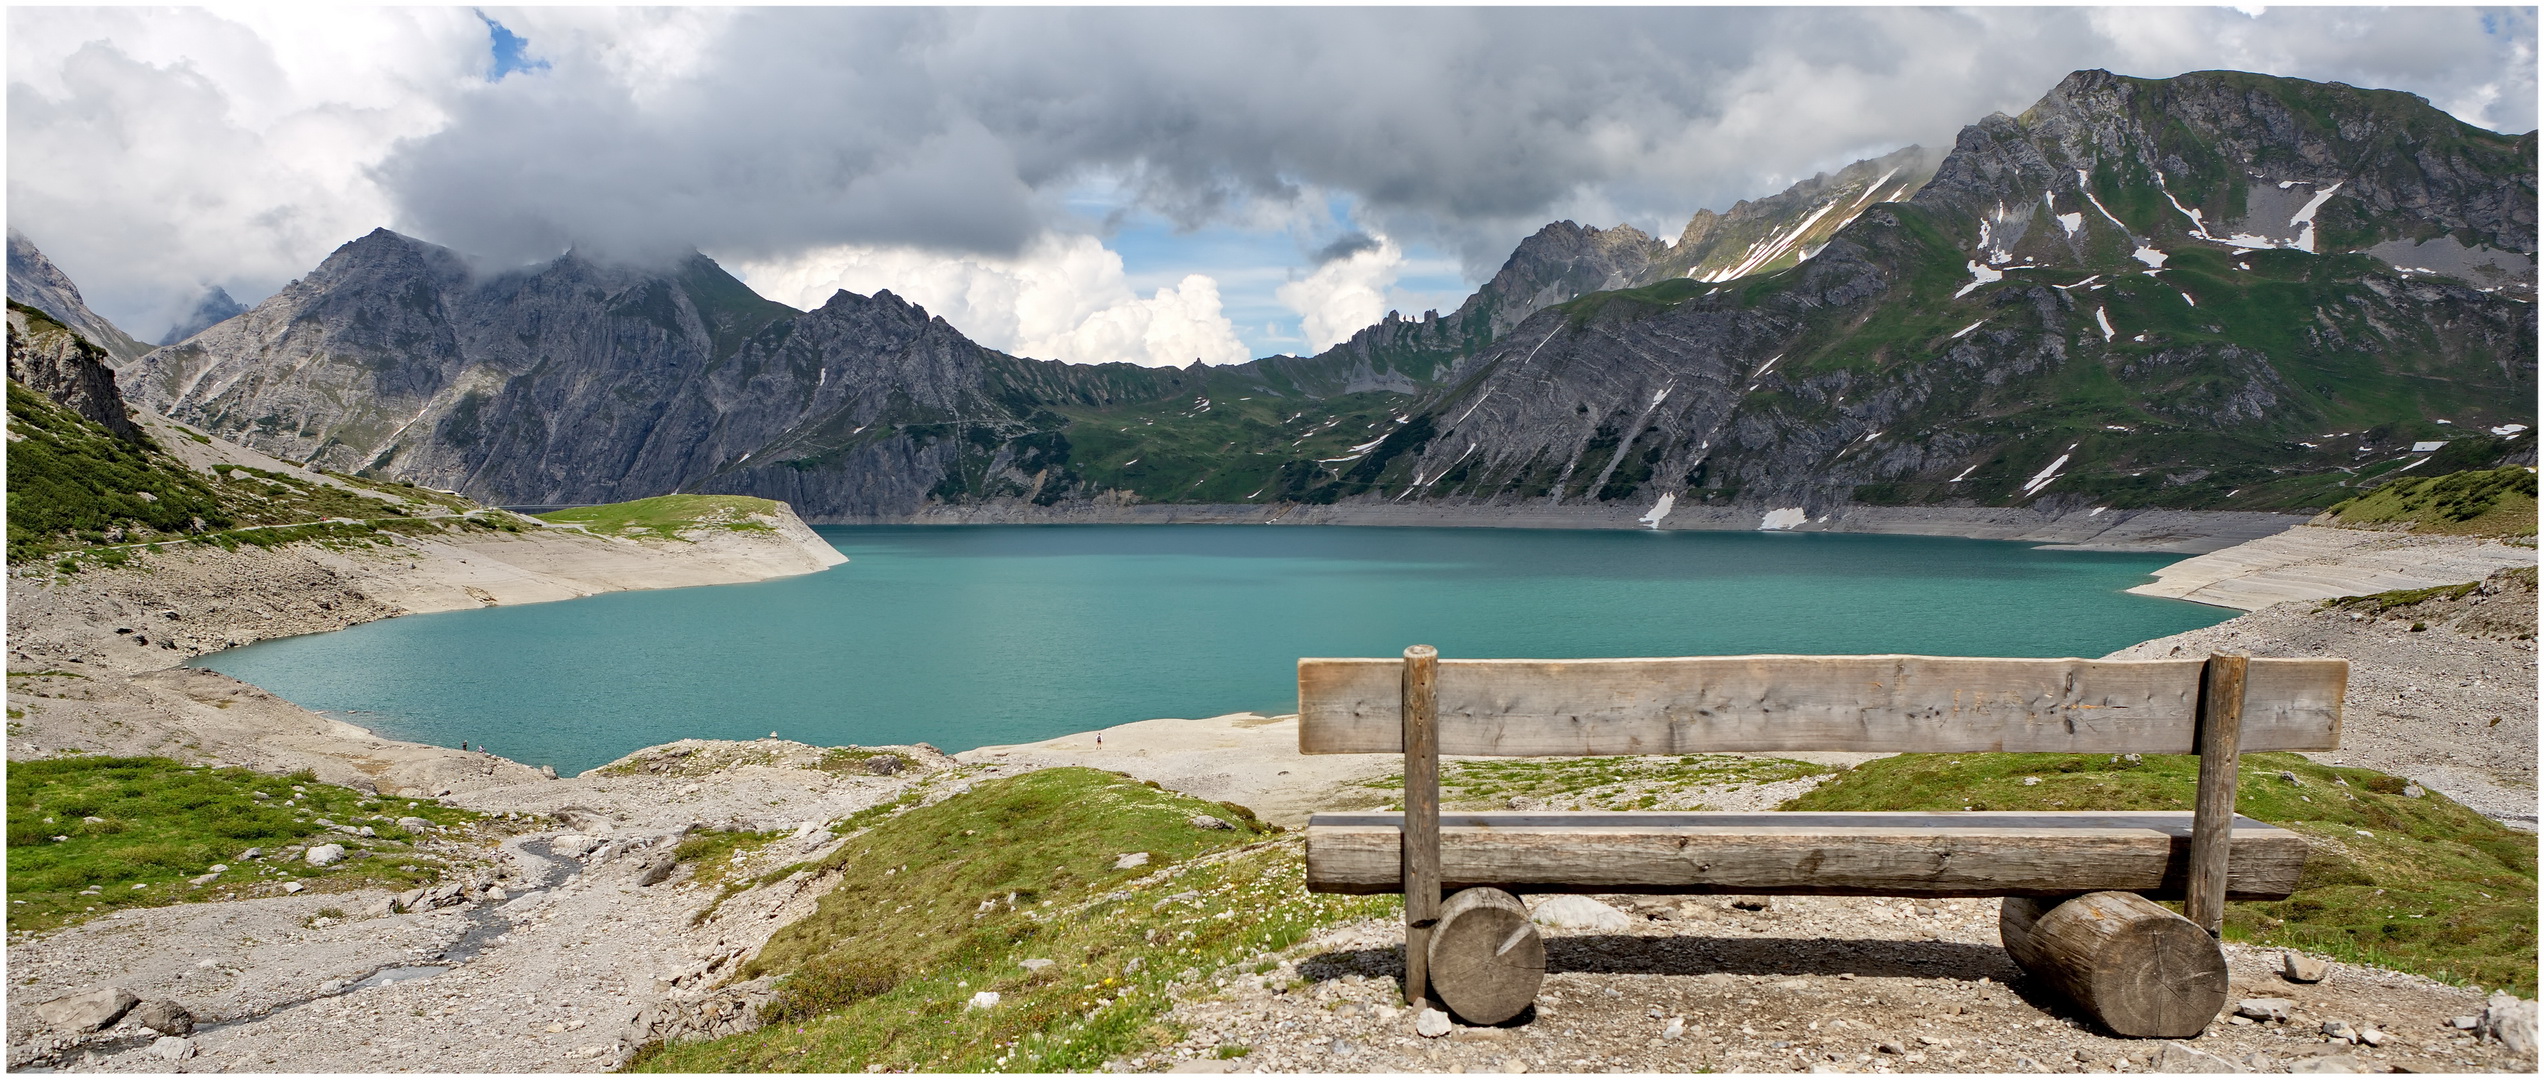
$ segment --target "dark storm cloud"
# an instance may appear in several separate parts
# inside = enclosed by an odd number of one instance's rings
[[[1376,249],[1381,246],[1381,242],[1367,233],[1354,231],[1318,248],[1309,257],[1313,264],[1319,266],[1338,260],[1345,259],[1362,252]]]

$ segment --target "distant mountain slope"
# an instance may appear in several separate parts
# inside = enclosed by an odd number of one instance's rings
[[[230,296],[224,288],[216,285],[208,289],[186,316],[173,325],[162,337],[161,344],[176,344],[228,319],[244,313],[247,309]]]
[[[1630,284],[1647,285],[1669,277],[1688,277],[1709,283],[1788,268],[1814,255],[1841,229],[1873,204],[1903,201],[1931,180],[1942,155],[1913,145],[1880,158],[1856,162],[1834,174],[1816,176],[1767,199],[1739,202],[1727,213],[1698,210],[1667,255],[1655,261],[1656,272]]]
[[[14,229],[8,230],[8,263],[7,296],[46,314],[103,349],[111,359],[111,366],[120,368],[142,357],[151,347],[133,338],[88,308],[75,285],[23,234]]]
[[[1423,410],[1435,433],[1372,487],[1462,500],[1686,498],[1814,509],[1848,501],[2275,507],[2322,506],[2355,480],[2411,465],[2408,444],[2536,421],[2534,278],[2510,257],[2533,251],[2535,141],[2474,130],[2407,95],[2227,72],[2147,81],[2082,71],[2020,117],[1993,116],[1965,130],[1931,182],[1907,202],[1868,208],[1808,264],[1714,286],[1683,278],[1584,298],[1540,314],[1482,355],[1468,378]],[[2494,270],[2468,281],[2397,270],[2367,251],[2415,237],[2492,255]]]
[[[1086,498],[1142,476],[1136,451],[1102,463],[1073,458],[1065,428],[1109,410],[1133,409],[1143,429],[1162,416],[1185,435],[1235,424],[1228,440],[1348,444],[1325,408],[1299,404],[1358,393],[1345,361],[1287,358],[1229,369],[1157,369],[1026,360],[987,349],[887,291],[866,298],[842,291],[811,313],[764,301],[702,256],[664,273],[601,265],[571,254],[539,269],[479,279],[450,251],[382,230],[342,247],[313,272],[245,314],[151,355],[121,378],[141,403],[267,453],[325,468],[376,473],[516,505],[602,502],[680,490],[786,498],[814,519],[906,511],[932,497]]]
[[[2496,457],[2487,428],[2535,424],[2535,140],[2469,128],[2411,96],[2231,72],[2145,81],[2080,71],[2019,117],[1991,116],[1964,130],[1948,156],[1911,147],[1691,221],[1675,245],[1626,227],[1546,226],[1455,312],[1389,316],[1322,354],[1185,370],[1030,361],[985,348],[897,296],[838,294],[810,313],[764,301],[702,256],[663,271],[607,266],[570,254],[547,266],[480,279],[448,251],[382,230],[345,246],[300,283],[120,374],[136,400],[273,454],[519,503],[602,502],[684,490],[784,498],[811,520],[890,518],[936,503],[1448,501],[1475,504],[1676,499],[1808,511],[1846,503],[2285,509],[2324,506],[2380,476],[2417,467],[2410,443],[2458,437],[2457,458]]]

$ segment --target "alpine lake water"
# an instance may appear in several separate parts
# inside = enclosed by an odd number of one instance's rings
[[[822,527],[818,531],[852,560],[819,574],[748,584],[605,594],[571,601],[410,616],[224,651],[195,662],[396,739],[455,746],[462,742],[568,775],[682,737],[750,739],[770,734],[816,745],[930,743],[951,752],[1156,718],[1294,712],[1297,657],[1396,656],[1410,643],[1435,644],[1444,658],[1850,653],[2088,657],[2231,618],[2229,610],[2124,593],[2181,555],[2045,550],[2018,543],[1875,535],[1269,526]]]

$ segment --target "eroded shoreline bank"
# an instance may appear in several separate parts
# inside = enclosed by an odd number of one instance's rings
[[[852,525],[1232,524],[1333,525],[1395,527],[1827,532],[1911,535],[2025,542],[2087,550],[2206,553],[2286,530],[2310,520],[2306,515],[2223,511],[2115,510],[2078,505],[2054,509],[1965,507],[1888,507],[1851,504],[1829,508],[1680,505],[1673,499],[1654,506],[1602,503],[1553,505],[1347,502],[1332,504],[1179,504],[1108,502],[1041,507],[1017,499],[959,506],[931,506],[909,515],[812,519],[815,524]]]

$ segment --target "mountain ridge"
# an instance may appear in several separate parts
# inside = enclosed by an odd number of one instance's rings
[[[1315,357],[1276,356],[1221,368],[1160,369],[1026,360],[988,349],[891,293],[837,295],[810,313],[763,300],[701,255],[666,273],[606,267],[570,254],[545,267],[474,279],[455,254],[382,230],[346,246],[302,282],[122,375],[145,403],[287,457],[389,474],[504,502],[600,501],[688,489],[784,498],[813,519],[878,518],[968,503],[1445,501],[1463,505],[1668,500],[1758,506],[2061,504],[2298,510],[2410,463],[2399,447],[2458,430],[2533,421],[2533,243],[2533,140],[2474,130],[2406,95],[2227,72],[2148,80],[2079,71],[2018,116],[1983,117],[1943,155],[1912,146],[1689,221],[1678,242],[1558,221],[1533,234],[1456,312],[1387,317]]]
[[[76,285],[22,233],[13,228],[7,230],[8,256],[7,296],[45,314],[104,351],[111,367],[120,369],[139,359],[151,349],[87,307]]]

